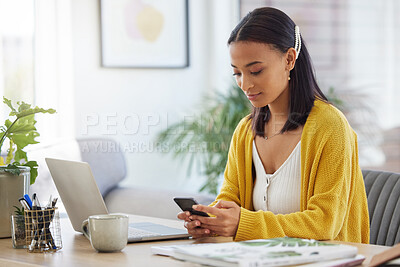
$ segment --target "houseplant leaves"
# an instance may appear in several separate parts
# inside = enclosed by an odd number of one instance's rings
[[[45,109],[37,107],[33,107],[29,104],[22,101],[17,103],[18,107],[14,108],[11,101],[3,96],[3,102],[12,110],[8,115],[17,117],[12,121],[8,119],[5,121],[4,126],[0,126],[0,152],[5,139],[9,139],[10,145],[5,162],[3,158],[0,159],[2,164],[9,164],[5,167],[1,167],[6,171],[14,174],[18,173],[15,168],[18,166],[29,166],[31,169],[31,184],[34,183],[37,176],[37,163],[34,161],[29,161],[26,152],[22,149],[31,144],[35,144],[39,143],[34,139],[40,135],[35,127],[36,121],[33,116],[38,113],[47,113],[52,114],[56,112],[54,109]]]

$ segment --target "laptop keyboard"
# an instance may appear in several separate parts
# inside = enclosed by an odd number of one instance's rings
[[[158,236],[161,234],[152,232],[142,230],[129,227],[128,232],[128,236],[131,238],[140,238],[147,237]]]
[[[180,237],[185,238],[189,236],[187,233],[186,229],[181,229],[173,228],[163,225],[153,223],[149,222],[140,222],[136,223],[130,223],[129,225],[128,236],[129,242],[144,240],[163,239],[176,238]]]

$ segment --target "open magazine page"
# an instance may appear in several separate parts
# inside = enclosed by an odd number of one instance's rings
[[[352,246],[339,244],[334,244],[312,240],[286,237],[282,238],[253,240],[241,242],[234,242],[210,244],[198,244],[179,246],[173,246],[169,254],[178,259],[216,266],[280,266],[318,262],[340,259],[351,259],[356,257],[357,253],[357,248]],[[157,253],[154,249],[152,253]],[[359,260],[362,260],[362,256]]]

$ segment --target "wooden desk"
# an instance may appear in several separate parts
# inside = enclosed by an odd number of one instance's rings
[[[228,242],[232,240],[231,238],[218,237],[208,238],[200,240],[179,240],[152,242],[130,243],[120,252],[116,253],[97,253],[91,246],[89,241],[81,234],[74,231],[68,219],[61,219],[61,227],[63,247],[61,250],[55,253],[29,253],[24,249],[13,249],[11,239],[0,239],[0,267],[11,266],[55,266],[59,267],[66,266],[144,266],[199,266],[191,263],[179,261],[169,257],[152,255],[150,251],[151,246],[160,245],[168,245],[198,243],[211,242]],[[366,267],[372,256],[389,248],[389,247],[371,245],[347,243],[358,247],[359,253],[367,257],[363,265]],[[142,222],[147,221],[164,224],[169,226],[183,228],[182,222],[178,221],[155,218],[140,216],[130,216],[130,222]]]

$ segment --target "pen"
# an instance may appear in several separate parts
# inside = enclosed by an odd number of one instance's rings
[[[57,248],[55,244],[49,226],[50,228],[50,224],[53,219],[54,215],[54,208],[57,201],[57,198],[52,199],[52,196],[50,195],[49,201],[44,212],[43,219],[44,217],[44,230],[43,228],[45,238],[45,242],[50,248],[55,249]]]
[[[33,229],[30,228],[32,228],[32,221],[31,206],[29,205],[26,196],[28,195],[25,195],[25,196],[19,199],[19,201],[24,208],[25,210],[25,215],[24,213],[25,219],[25,229],[27,230],[31,229],[30,233],[29,232],[25,233],[30,236],[33,236]],[[29,199],[29,196],[28,197]]]
[[[23,197],[26,201],[30,208],[28,209],[32,209],[32,202],[28,194],[25,194]]]
[[[31,243],[29,246],[29,250],[32,251],[33,251],[36,245],[37,241],[37,229],[38,225],[37,220],[37,212],[32,212],[32,232],[31,236],[33,236]],[[36,211],[37,210],[36,193],[34,193],[32,197],[32,211]]]
[[[55,206],[57,202],[58,198],[56,196],[52,201],[52,208],[55,208]]]
[[[30,247],[29,245],[29,250],[34,250],[38,243],[39,237],[41,236],[41,232],[43,227],[43,219],[41,209],[37,195],[34,193],[32,197],[32,210],[35,211],[32,215],[32,219],[34,228],[34,239],[33,237]]]
[[[52,236],[51,232],[49,228],[51,222],[53,218],[54,210],[50,208],[45,208],[47,209],[43,212],[44,214],[44,227],[43,232],[45,243],[46,244],[51,248],[56,249],[56,247],[54,243],[54,240]]]
[[[25,210],[30,210],[30,207],[28,203],[25,198],[23,198],[23,197],[19,199],[19,201]]]
[[[50,195],[49,200],[46,206],[46,208],[51,208],[52,202],[52,195]]]
[[[40,208],[38,209],[41,209],[41,205],[40,204],[39,199],[36,193],[34,193],[33,196],[35,198],[36,202],[36,206]]]
[[[50,217],[49,224],[47,226],[47,230],[50,238],[49,243],[49,244],[53,249],[57,249],[57,247],[51,234],[51,232],[49,228],[50,222],[53,220],[55,211],[54,209],[56,205],[58,199],[56,196],[51,202],[51,206],[52,210],[50,212]]]

